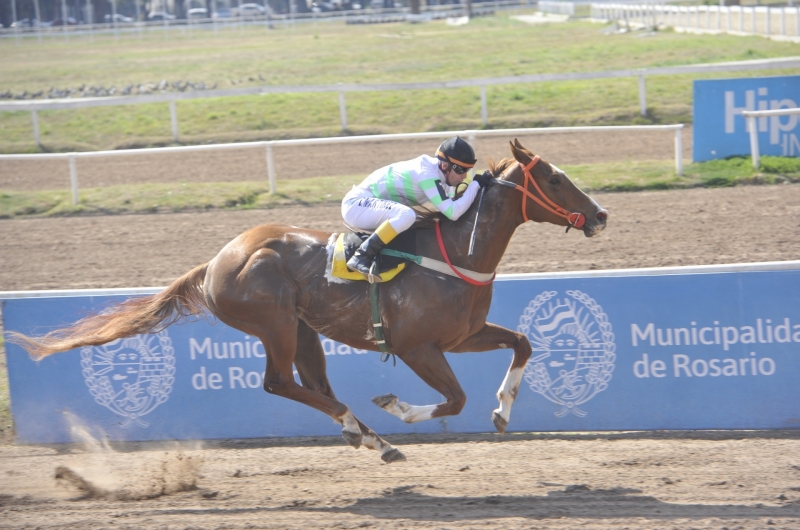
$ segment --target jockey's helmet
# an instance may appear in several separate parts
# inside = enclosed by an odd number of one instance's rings
[[[474,167],[477,160],[473,148],[464,140],[458,136],[445,140],[438,148],[436,155],[438,159],[461,167],[465,169]]]

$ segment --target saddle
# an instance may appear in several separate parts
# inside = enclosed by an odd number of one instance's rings
[[[340,233],[334,245],[334,250],[332,254],[331,275],[335,277],[350,280],[367,280],[367,276],[363,274],[349,269],[346,264],[364,240],[368,238],[370,234],[361,232]],[[395,255],[381,253],[378,258],[378,269],[382,282],[390,281],[406,268],[406,259]],[[401,233],[383,249],[396,252],[414,255],[416,251],[416,230],[412,228]]]

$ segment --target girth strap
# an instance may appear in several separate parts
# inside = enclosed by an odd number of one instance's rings
[[[415,263],[422,267],[452,276],[461,278],[460,274],[469,278],[475,281],[482,282],[491,281],[494,277],[494,273],[481,273],[455,266],[452,267],[445,262],[423,256],[419,256],[391,249],[382,249],[381,254],[402,258]]]
[[[381,362],[387,362],[390,355],[393,357],[393,363],[396,367],[396,356],[390,352],[386,343],[380,311],[379,300],[379,292],[378,290],[380,283],[370,283],[370,298],[371,310],[374,333],[376,339],[377,345],[381,352]]]

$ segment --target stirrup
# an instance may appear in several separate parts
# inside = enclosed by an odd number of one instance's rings
[[[362,263],[359,263],[359,255],[355,254],[346,262],[346,266],[352,271],[367,275],[369,272],[370,267],[367,263],[367,272],[363,272],[361,267]]]
[[[372,264],[369,271],[367,275],[367,279],[370,284],[376,283],[380,283],[383,281],[379,274],[378,265],[378,260],[376,259]]]

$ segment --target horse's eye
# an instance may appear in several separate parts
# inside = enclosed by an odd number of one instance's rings
[[[554,174],[549,179],[549,183],[552,185],[556,185],[560,184],[560,180],[559,176]]]

